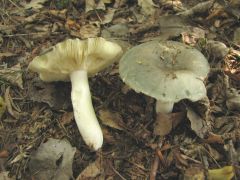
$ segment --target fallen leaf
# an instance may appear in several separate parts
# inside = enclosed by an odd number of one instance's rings
[[[205,177],[203,168],[197,167],[189,167],[191,168],[187,168],[184,173],[184,180],[194,180],[192,179],[199,180],[205,180]]]
[[[105,109],[101,110],[99,112],[99,117],[102,123],[107,126],[115,129],[122,130],[124,129],[118,124],[123,121],[122,120],[121,116],[117,113],[111,112]]]
[[[234,32],[233,40],[234,42],[235,43],[239,45],[240,43],[240,28],[236,28]]]
[[[224,144],[224,141],[221,135],[217,135],[213,133],[210,133],[207,139],[205,139],[205,142],[208,143],[215,143]]]
[[[112,0],[101,0],[104,2],[102,3],[109,4],[113,2],[113,0]]]
[[[155,37],[154,38],[154,39],[161,40],[168,40],[173,38],[178,37],[182,34],[182,35],[187,34],[192,35],[197,37],[196,32],[201,32],[201,37],[203,33],[203,31],[202,29],[191,26],[191,25],[188,19],[184,17],[175,15],[167,15],[165,16],[160,16],[158,19],[158,23],[159,27],[161,30],[159,35]],[[198,37],[200,36],[199,34]]]
[[[226,97],[227,95],[226,104],[227,108],[231,111],[235,110],[238,111],[240,110],[240,91],[234,88],[230,88],[226,90]]]
[[[181,33],[182,38],[183,42],[187,43],[185,44],[195,45],[199,39],[204,39],[205,37],[205,31],[202,29],[197,27],[193,27],[189,26],[188,29],[188,31]]]
[[[116,10],[117,9],[109,8],[108,7],[106,14],[105,14],[102,22],[101,23],[101,24],[105,24],[109,23],[113,20],[114,14]]]
[[[129,33],[129,29],[127,25],[125,24],[116,24],[114,25],[113,25],[107,28],[102,31],[102,34],[104,34],[104,32],[107,33],[109,33],[109,37],[126,37]]]
[[[204,138],[205,134],[207,133],[207,129],[206,125],[205,120],[201,118],[198,114],[193,111],[194,110],[188,107],[187,110],[187,118],[190,120],[191,124],[191,128],[200,138]]]
[[[231,180],[234,176],[234,170],[233,166],[225,166],[225,167],[218,169],[216,169],[208,170],[208,179],[211,180]]]
[[[229,50],[229,48],[223,43],[218,41],[208,40],[206,46],[207,46],[207,50],[211,57],[221,60],[228,54]]]
[[[102,127],[102,130],[104,138],[105,143],[111,144],[115,144],[116,142],[116,141],[112,134],[110,133],[108,128],[104,127]]]
[[[43,4],[49,0],[31,0],[30,3],[27,3],[27,1],[23,1],[25,2],[23,3],[22,4],[25,10],[26,8],[26,10],[29,9],[37,10],[43,8]]]
[[[72,0],[58,0],[54,2],[58,10],[59,9],[65,9],[70,5],[71,1]]]
[[[217,161],[221,161],[219,160],[223,159],[223,154],[222,154],[219,152],[214,148],[208,144],[206,144],[204,148],[205,152],[202,153],[205,153],[206,156],[209,156],[213,159]]]
[[[101,0],[97,1],[93,0],[88,0],[86,1],[85,2],[85,12],[89,12],[89,11],[98,9],[101,10],[105,10],[106,9],[103,1]]]
[[[15,118],[18,119],[20,118],[20,113],[14,110],[13,107],[14,107],[12,98],[10,94],[10,87],[8,87],[5,92],[4,97],[6,105],[6,109],[7,108],[9,114]]]
[[[92,24],[85,24],[87,25],[83,25],[80,29],[80,30],[79,34],[82,39],[90,38],[95,37],[97,37],[100,33],[100,27],[98,27]]]
[[[20,64],[15,64],[17,65],[10,67],[12,68],[8,68],[0,69],[0,79],[1,79],[10,83],[13,85],[17,86],[22,89],[23,89],[23,83],[22,76],[22,72]]]
[[[21,152],[9,163],[12,164],[13,164],[22,160],[26,158],[27,156],[28,158],[27,152]]]
[[[11,52],[2,52],[4,53],[0,53],[0,60],[4,57],[9,57],[16,56],[16,54]]]
[[[3,180],[14,180],[17,178],[13,176],[14,177],[10,177],[8,176],[9,172],[7,171],[3,171],[1,172],[0,173],[0,179]]]
[[[207,12],[213,5],[214,1],[210,0],[208,1],[199,3],[196,5],[190,8],[189,8],[186,10],[179,13],[178,14],[178,15],[190,17],[196,14],[200,14],[200,13],[202,14]]]
[[[33,81],[31,81],[30,85],[28,88],[28,98],[33,101],[38,102],[46,103],[52,108],[57,109],[55,110],[63,109],[67,109],[71,107],[71,103],[70,86],[66,86],[68,85],[65,83],[45,83],[41,81],[38,79],[33,79]]]
[[[185,118],[185,113],[183,112],[176,112],[178,113],[174,113],[166,114],[158,113],[156,119],[154,126],[154,134],[157,135],[163,136],[168,134]]]
[[[73,178],[72,169],[73,158],[77,148],[73,148],[70,143],[66,140],[65,139],[61,140],[55,139],[50,138],[47,142],[41,144],[37,151],[33,153],[30,157],[29,167],[32,177],[36,180],[47,179],[60,180],[64,180]]]
[[[65,112],[62,116],[60,122],[62,125],[66,125],[70,124],[73,120],[74,119],[74,115],[73,112]]]
[[[9,156],[9,152],[6,150],[1,150],[0,153],[0,158],[8,158]]]
[[[141,8],[142,9],[142,13],[147,16],[152,15],[154,14],[155,10],[154,6],[155,7],[157,7],[153,2],[152,0],[138,0],[138,4]]]
[[[100,158],[99,158],[95,160],[96,161],[92,163],[87,166],[79,175],[76,180],[91,179],[96,177],[101,174]]]
[[[173,0],[175,1],[171,0],[160,0],[161,7],[163,7],[167,8],[172,9],[177,12],[182,11],[185,9],[187,9],[182,5],[184,4],[180,1],[182,0]]]
[[[6,110],[6,104],[3,98],[0,96],[0,120],[2,116],[5,112]]]

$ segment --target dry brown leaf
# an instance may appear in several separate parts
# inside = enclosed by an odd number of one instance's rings
[[[208,156],[213,159],[217,161],[221,160],[223,157],[223,155],[219,153],[216,149],[212,147],[208,144],[206,144],[204,148],[205,152],[202,153],[205,153],[206,156]]]
[[[184,42],[191,45],[195,45],[199,39],[201,39],[205,38],[205,31],[202,29],[197,27],[193,27],[189,26],[188,29],[188,31],[184,32],[181,33],[183,42]]]
[[[104,14],[103,22],[102,20],[101,24],[105,24],[109,23],[113,20],[114,14],[116,10],[117,9],[109,8],[108,9],[105,15]]]
[[[210,1],[207,1],[199,3],[196,5],[182,12],[178,13],[178,15],[186,16],[190,17],[196,14],[201,13],[202,13],[202,14],[207,12],[212,6],[214,2],[213,0],[208,0]]]
[[[102,130],[104,138],[105,143],[114,144],[116,143],[116,141],[112,135],[109,131],[108,128],[104,127],[102,127]]]
[[[92,163],[87,166],[79,175],[76,180],[91,179],[92,179],[98,176],[98,174],[99,176],[101,172],[100,163],[100,158],[99,158],[95,160],[96,161]]]
[[[191,128],[200,138],[204,138],[205,134],[206,134],[207,130],[206,124],[204,119],[203,119],[189,107],[187,109],[187,118],[190,120],[191,124]]]
[[[218,41],[208,40],[206,46],[207,44],[207,50],[211,57],[221,60],[229,53],[229,48],[223,43]]]
[[[191,167],[187,169],[186,169],[184,173],[184,180],[194,180],[192,179],[201,180],[205,180],[204,169],[199,167]]]
[[[163,7],[163,6],[167,8],[170,8],[177,12],[183,11],[185,9],[182,2],[180,1],[182,0],[173,0],[175,1],[171,0],[160,0],[161,7]]]
[[[43,4],[48,1],[46,0],[32,0],[28,3],[24,1],[22,4],[25,10],[30,9],[37,10],[43,8]]]
[[[9,57],[16,56],[16,54],[11,52],[4,52],[0,53],[0,60],[4,57]]]
[[[83,26],[80,28],[80,30],[79,34],[82,39],[90,38],[95,37],[97,37],[100,33],[100,27],[98,27],[92,24],[87,24]]]
[[[73,112],[65,112],[62,116],[60,122],[63,126],[66,125],[70,124],[73,120],[74,119],[74,115]]]
[[[37,79],[38,80],[32,79],[34,80],[30,82],[31,85],[29,86],[28,95],[29,99],[33,101],[38,102],[47,103],[51,108],[58,109],[67,109],[71,107],[71,98],[69,86],[68,86],[65,84],[61,84],[45,83]],[[61,89],[61,91],[58,90]]]
[[[23,89],[22,71],[21,68],[20,63],[16,64],[16,65],[11,67],[11,68],[0,69],[0,79],[2,79],[6,81],[7,81],[13,85],[17,86],[22,89]]]
[[[205,142],[208,143],[215,143],[224,144],[224,141],[222,137],[220,136],[222,135],[217,135],[213,133],[210,133],[207,139],[205,139]]]
[[[138,0],[138,4],[142,9],[142,13],[147,16],[152,15],[154,14],[155,10],[154,6],[155,7],[157,7],[153,2],[152,0]]]
[[[238,111],[240,110],[240,91],[234,88],[230,88],[226,90],[226,94],[227,98],[226,101],[226,105],[228,109],[228,110],[233,111],[235,110]]]
[[[89,11],[98,9],[101,10],[105,10],[106,9],[104,4],[103,0],[96,1],[92,0],[88,0],[86,1],[85,2],[85,12],[89,12]]]
[[[184,121],[185,116],[185,112],[178,112],[176,113],[164,114],[158,113],[156,119],[154,126],[154,134],[157,135],[163,136],[169,134],[183,119]]]
[[[48,13],[58,18],[65,20],[66,18],[67,9],[62,9],[64,10],[49,10]]]
[[[12,98],[10,94],[10,87],[8,87],[5,92],[5,93],[4,97],[7,109],[9,114],[15,118],[18,119],[20,118],[20,115],[17,111],[13,110],[13,103]]]
[[[203,30],[199,28],[193,27],[187,18],[181,16],[173,15],[167,15],[165,16],[160,16],[158,19],[158,23],[161,30],[159,35],[153,38],[155,38],[161,40],[167,40],[180,36],[182,33],[183,35],[186,34],[196,36],[196,37],[203,36]],[[145,27],[145,24],[144,25]]]
[[[235,43],[239,45],[240,45],[240,28],[236,28],[234,32],[233,40],[234,42]],[[240,2],[240,1],[239,0],[239,2]]]
[[[8,158],[9,156],[9,152],[6,150],[1,150],[0,153],[0,158]]]
[[[109,4],[113,2],[113,0],[112,0],[101,0],[104,2],[102,3]]]
[[[6,110],[6,104],[3,98],[0,96],[0,120],[2,116],[5,112]]]
[[[99,111],[99,117],[102,123],[107,126],[115,129],[122,130],[124,129],[118,124],[123,121],[122,120],[122,119],[119,113],[117,113],[111,112],[105,109],[103,109]]]
[[[73,179],[72,166],[74,155],[76,151],[76,148],[71,146],[70,142],[65,139],[60,140],[58,139],[49,138],[48,142],[43,143],[38,147],[37,151],[32,153],[30,157],[29,165],[29,169],[31,176],[32,174],[33,179],[39,180],[46,179],[58,180]]]
[[[3,180],[14,180],[17,178],[15,177],[10,177],[8,176],[9,172],[7,171],[3,171],[1,172],[0,173],[0,179]]]

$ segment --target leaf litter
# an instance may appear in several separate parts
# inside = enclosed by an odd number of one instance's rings
[[[192,175],[197,178],[224,179],[239,178],[239,142],[240,138],[239,123],[239,82],[240,76],[239,13],[240,5],[238,0],[220,1],[206,0],[200,1],[170,0],[150,1],[116,1],[80,1],[70,0],[58,1],[32,0],[30,1],[0,1],[1,20],[0,31],[0,95],[3,99],[0,110],[0,152],[7,152],[7,156],[1,157],[0,176],[17,179],[31,179],[39,173],[29,176],[32,170],[39,172],[49,167],[47,161],[40,163],[43,167],[31,165],[37,153],[50,147],[43,147],[47,139],[52,138],[59,139],[51,142],[57,147],[62,143],[69,147],[64,150],[60,148],[55,148],[51,153],[45,154],[52,163],[51,174],[42,174],[47,180],[51,176],[55,178],[61,173],[66,173],[62,177],[106,179],[172,179],[180,177],[191,179]],[[186,43],[200,50],[208,59],[212,70],[205,82],[207,89],[207,98],[203,101],[194,102],[182,101],[176,104],[173,113],[164,116],[155,114],[155,101],[151,98],[139,93],[135,92],[120,80],[117,63],[95,76],[89,79],[93,98],[93,103],[103,130],[105,141],[101,152],[91,152],[83,142],[73,118],[72,109],[70,99],[71,88],[69,83],[43,83],[35,74],[27,72],[27,67],[30,61],[44,50],[68,38],[85,38],[102,36],[121,45],[125,51],[131,47],[150,40],[172,40]],[[63,141],[59,140],[64,138],[69,140],[72,145]],[[66,159],[65,153],[70,153],[72,158]],[[67,169],[60,169],[67,164]],[[42,155],[38,160],[43,160]],[[77,149],[76,154],[73,146]]]
[[[72,171],[72,167],[73,159],[76,149],[72,147],[70,143],[66,140],[65,139],[61,140],[58,140],[50,138],[48,141],[40,145],[36,152],[33,152],[32,156],[30,154],[29,169],[31,174],[34,179],[57,179],[62,180],[69,179],[73,177]]]

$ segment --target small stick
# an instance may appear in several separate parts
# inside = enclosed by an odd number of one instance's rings
[[[157,149],[156,152],[160,160],[162,165],[164,166],[162,167],[164,167],[168,166],[166,164],[166,162],[160,149]]]
[[[160,161],[158,156],[156,152],[155,154],[155,157],[153,162],[152,165],[150,175],[150,180],[155,180],[156,178],[157,172],[159,165],[159,163]]]
[[[122,176],[114,167],[110,164],[111,167],[114,172],[123,180],[128,180]]]

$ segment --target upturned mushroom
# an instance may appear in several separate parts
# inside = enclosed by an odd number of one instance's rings
[[[96,117],[92,103],[88,80],[88,75],[94,75],[108,66],[118,59],[122,53],[122,50],[120,46],[114,43],[107,41],[102,38],[90,38],[86,40],[73,39],[73,40],[69,39],[54,46],[51,51],[39,56],[35,57],[29,65],[30,71],[38,72],[41,80],[49,82],[54,81],[71,81],[72,87],[71,96],[75,120],[81,135],[88,146],[95,150],[101,148],[103,141],[103,135],[100,126]]]
[[[195,49],[182,43],[171,41],[167,41],[163,42],[159,41],[151,41],[134,47],[128,51],[121,57],[119,71],[123,81],[137,92],[141,92],[149,96],[153,97],[157,100],[156,107],[156,113],[168,113],[172,111],[174,103],[175,103],[183,99],[188,99],[194,102],[201,99],[206,96],[206,89],[203,80],[207,75],[210,68],[207,60],[202,53]]]

